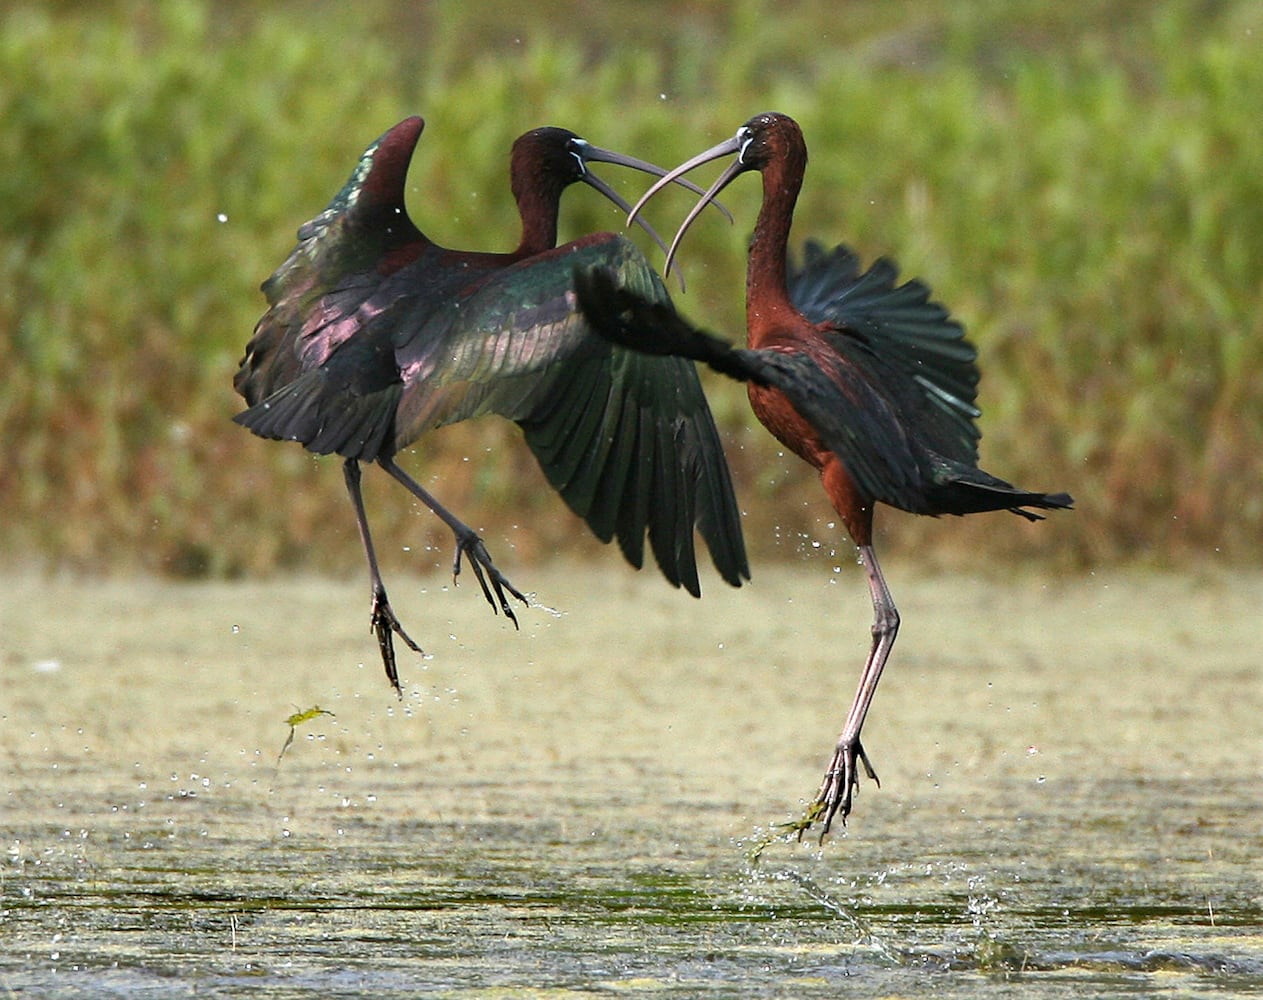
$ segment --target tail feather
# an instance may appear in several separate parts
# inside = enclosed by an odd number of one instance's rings
[[[1073,509],[1074,501],[1070,494],[1063,492],[1049,494],[1033,493],[1028,495],[1032,498],[1023,501],[1024,504],[1048,510],[1057,509]],[[1031,521],[1043,520],[1044,516],[1019,506],[1006,509]]]
[[[1042,515],[1026,508],[1031,507],[1042,510],[1072,509],[1074,500],[1067,492],[1047,493],[1025,490],[980,469],[934,455],[931,460],[931,479],[933,484],[927,492],[927,498],[936,512],[955,514],[962,514],[999,510],[1008,510],[1031,521],[1044,520]]]

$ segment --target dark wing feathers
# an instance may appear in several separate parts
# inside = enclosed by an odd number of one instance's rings
[[[835,363],[832,359],[779,351],[740,351],[752,365],[757,361],[766,374],[776,373],[772,384],[786,395],[797,410],[814,426],[827,446],[841,458],[850,475],[865,494],[906,510],[917,510],[920,480],[916,443],[911,440],[890,397],[852,365]]]
[[[625,440],[635,440],[635,448],[627,453],[628,465],[623,495],[613,511],[609,511],[606,504],[602,504],[601,518],[613,515],[617,540],[626,560],[638,567],[642,565],[644,556],[644,538],[650,522],[650,507],[655,460],[652,453],[653,417],[649,412],[640,408],[632,401],[628,399],[625,419],[629,425]],[[712,543],[712,555],[716,551]]]
[[[887,368],[913,381],[933,409],[921,423],[935,449],[961,462],[976,462],[979,433],[974,422],[980,413],[975,404],[979,377],[974,346],[965,338],[964,331],[943,306],[931,300],[929,288],[915,278],[898,286],[898,269],[890,259],[880,258],[866,271],[861,273],[858,256],[842,244],[827,252],[818,242],[807,242],[801,268],[790,267],[788,282],[791,301],[813,323],[836,326],[835,349],[849,356],[853,342],[868,345],[868,355],[880,357]],[[857,361],[862,364],[866,356],[861,352]]]
[[[298,245],[262,287],[270,306],[257,325],[233,384],[250,408],[233,418],[262,437],[300,441],[314,452],[373,460],[390,438],[400,386],[395,358],[373,333],[391,321],[385,317],[405,288],[386,279],[381,263],[409,248],[414,256],[431,245],[409,220],[403,205],[407,167],[424,123],[411,117],[392,128],[367,149],[344,186],[320,215],[300,227]]]
[[[613,342],[655,354],[672,354],[703,362],[726,375],[779,390],[815,429],[826,446],[837,455],[860,490],[872,498],[914,513],[937,514],[1009,509],[1033,520],[1040,516],[1020,508],[1030,506],[1047,509],[1069,507],[1073,500],[1064,492],[1050,495],[1022,490],[968,463],[937,453],[904,430],[905,406],[926,405],[924,399],[902,400],[885,392],[880,380],[884,376],[899,383],[898,373],[864,344],[849,343],[845,356],[779,348],[739,349],[690,325],[667,302],[650,302],[618,286],[613,275],[598,268],[574,275],[579,304],[595,331]]]
[[[607,413],[604,419],[614,430],[607,436],[604,450],[598,460],[605,468],[599,482],[601,489],[591,489],[581,497],[576,497],[572,506],[587,509],[586,519],[594,534],[605,543],[613,540],[620,531],[618,514],[629,494],[628,481],[638,446],[639,418],[634,401],[626,396],[610,399],[610,405],[618,408],[618,413]],[[599,480],[592,476],[589,481],[594,487]],[[643,536],[646,524],[642,523],[638,532]],[[635,547],[633,553],[642,551],[642,547]]]
[[[461,307],[450,338],[466,346],[498,339],[495,350],[461,349],[424,382],[408,386],[401,410],[401,435],[416,418],[408,396],[414,392],[431,398],[448,394],[460,403],[443,416],[444,421],[493,412],[517,421],[551,484],[603,541],[615,536],[628,560],[638,565],[643,556],[644,533],[666,578],[697,594],[693,527],[703,535],[723,579],[735,584],[748,575],[735,498],[719,438],[693,366],[678,358],[649,358],[596,339],[575,307],[571,276],[576,267],[611,265],[630,288],[666,300],[667,292],[640,252],[624,238],[606,235],[576,242],[495,275]],[[422,408],[432,420],[438,417],[428,405]]]
[[[367,336],[351,339],[321,364],[313,367],[296,366],[296,374],[233,419],[262,437],[298,441],[317,455],[333,453],[370,462],[384,451],[393,451],[395,415],[403,387],[389,352],[378,337]],[[357,316],[370,330],[373,324],[387,325],[389,316],[377,316],[373,321],[365,320],[363,308]]]
[[[654,354],[672,354],[704,363],[728,376],[778,389],[820,433],[826,445],[840,457],[859,487],[871,496],[905,508],[916,503],[917,468],[915,455],[888,403],[860,375],[843,365],[824,372],[817,360],[807,354],[773,349],[735,349],[728,343],[690,325],[668,302],[651,302],[618,287],[610,273],[595,269],[574,276],[580,305],[595,330],[610,341]]]
[[[571,275],[575,262],[613,266],[627,286],[652,298],[667,298],[662,283],[634,244],[611,234],[596,235],[506,268],[498,261],[467,258],[433,245],[408,219],[403,202],[407,167],[423,124],[408,118],[371,145],[330,207],[300,229],[298,246],[263,286],[270,306],[257,327],[233,384],[250,407],[234,419],[262,436],[300,441],[311,450],[369,461],[397,452],[429,429],[490,412],[518,421],[550,482],[603,541],[615,536],[627,560],[640,567],[646,534],[667,580],[699,593],[692,534],[695,523],[722,577],[736,586],[749,575],[736,502],[719,438],[692,364],[676,358],[646,358],[596,338],[576,311]]]

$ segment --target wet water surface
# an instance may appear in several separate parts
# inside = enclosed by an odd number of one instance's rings
[[[515,633],[467,583],[455,590],[437,578],[392,580],[394,607],[431,657],[402,657],[403,701],[388,690],[367,624],[366,587],[303,579],[228,586],[4,580],[0,606],[0,744],[6,784],[0,799],[0,994],[23,996],[758,996],[1216,996],[1263,995],[1263,624],[1263,577],[1096,576],[1056,581],[931,578],[889,568],[905,624],[864,735],[883,785],[864,784],[848,827],[820,844],[773,836],[815,790],[867,651],[869,610],[859,569],[808,564],[760,570],[752,587],[734,593],[712,578],[701,603],[609,561],[606,567],[560,565],[516,573],[538,596]],[[289,715],[318,706],[285,751]]]

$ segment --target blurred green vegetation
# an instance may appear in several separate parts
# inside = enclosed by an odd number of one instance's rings
[[[290,251],[297,226],[324,208],[369,142],[407,113],[428,119],[413,167],[410,212],[431,238],[463,248],[509,249],[518,229],[507,187],[507,151],[516,134],[540,124],[566,125],[598,143],[671,165],[728,135],[752,113],[779,109],[801,121],[812,155],[794,233],[894,257],[964,320],[982,355],[983,466],[1030,488],[1071,490],[1080,508],[1037,527],[993,516],[941,523],[883,511],[883,549],[943,563],[1036,557],[1067,567],[1114,561],[1258,563],[1263,527],[1263,165],[1263,3],[981,1],[943,6],[885,0],[604,5],[558,0],[514,7],[476,3],[11,3],[0,16],[0,325],[7,359],[0,385],[0,549],[6,561],[91,570],[140,569],[178,575],[231,574],[294,566],[359,571],[359,545],[337,462],[254,437],[228,420],[240,408],[230,380],[263,302],[257,286]],[[513,425],[487,419],[425,437],[404,462],[479,529],[505,569],[553,551],[596,548],[544,483]],[[847,544],[811,473],[752,423],[741,388],[706,379],[728,441],[753,555],[764,558]],[[685,313],[734,339],[742,335],[744,244],[760,199],[756,179],[729,189],[737,228],[704,216],[684,246]],[[384,561],[419,568],[448,565],[451,539],[382,475],[365,478]],[[595,193],[576,188],[563,203],[563,238],[622,223]],[[689,204],[682,192],[657,199],[649,217],[669,233]],[[608,168],[601,174],[634,199],[646,182]]]

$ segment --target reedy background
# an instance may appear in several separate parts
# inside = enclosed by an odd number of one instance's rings
[[[176,3],[10,4],[0,21],[0,335],[5,363],[0,385],[0,560],[55,569],[229,576],[291,567],[362,573],[357,535],[336,459],[314,459],[297,446],[258,440],[228,420],[240,407],[230,379],[264,302],[257,286],[292,249],[296,228],[326,206],[368,143],[408,113],[428,120],[410,175],[410,212],[429,237],[458,248],[510,249],[519,231],[507,184],[507,151],[516,134],[540,124],[566,125],[598,144],[671,165],[727,136],[755,112],[779,109],[801,122],[811,154],[793,237],[850,243],[866,259],[890,254],[963,320],[981,354],[982,466],[1025,487],[1072,491],[1079,509],[1034,526],[997,515],[938,522],[882,511],[881,547],[940,567],[1036,559],[1048,566],[1258,564],[1263,536],[1263,51],[1263,4],[1170,2],[780,3],[297,3]],[[505,572],[557,551],[587,555],[599,548],[547,486],[513,425],[491,418],[425,436],[402,461],[484,535]],[[811,472],[753,422],[741,388],[704,376],[727,443],[754,563],[822,546],[849,560],[849,546]],[[725,194],[738,226],[706,213],[681,253],[690,291],[676,302],[694,321],[737,340],[743,336],[744,248],[760,199],[759,183],[746,177]],[[451,537],[382,475],[365,477],[371,516],[385,563],[419,569],[448,566]],[[586,187],[563,199],[563,238],[623,226],[618,213]],[[648,218],[669,234],[690,204],[683,191],[655,199]],[[607,166],[600,174],[634,200],[648,180]]]

